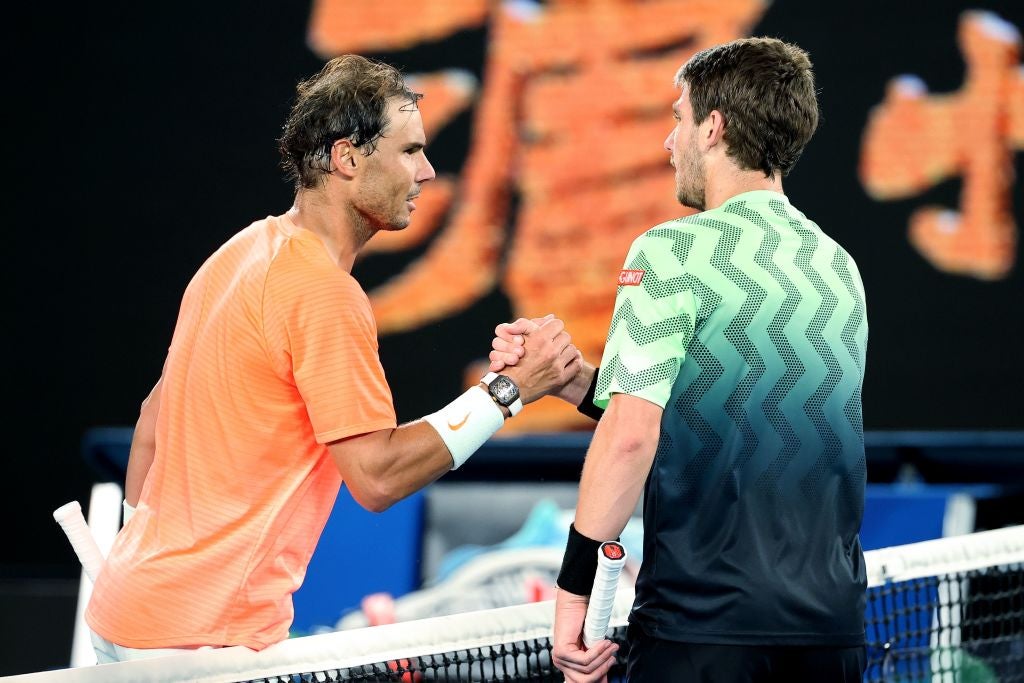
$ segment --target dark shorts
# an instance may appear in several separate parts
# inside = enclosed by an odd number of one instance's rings
[[[866,650],[864,646],[843,648],[813,646],[752,646],[699,644],[669,641],[650,637],[632,623],[628,630],[629,647],[627,680],[631,683],[678,682],[697,683],[861,683],[866,665]]]

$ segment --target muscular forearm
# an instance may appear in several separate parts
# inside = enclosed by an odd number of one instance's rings
[[[381,511],[425,486],[465,461],[479,445],[498,429],[510,412],[495,403],[480,384],[470,389],[443,410],[425,417],[421,420],[398,427],[356,436],[328,445],[333,457],[354,498],[364,507],[372,511]]]
[[[343,476],[354,498],[367,509],[377,512],[382,511],[439,478],[452,468],[452,456],[436,431],[426,422],[418,421],[395,428],[361,436],[365,443],[359,445],[360,449],[367,449],[360,457],[342,456],[352,461],[344,463]]]

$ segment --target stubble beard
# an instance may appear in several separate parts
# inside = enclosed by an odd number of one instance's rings
[[[353,206],[362,230],[370,236],[380,231],[392,232],[406,229],[411,223],[411,212],[405,207],[410,188],[394,173],[389,171],[370,155],[367,159],[367,169],[362,189]]]
[[[411,223],[411,214],[401,215],[400,211],[397,213],[393,213],[385,220],[380,221],[377,225],[377,230],[388,231],[400,231],[406,229]]]
[[[677,200],[684,206],[700,211],[704,211],[706,206],[704,163],[692,145],[685,150],[681,163],[682,169],[677,171]]]
[[[356,219],[360,226],[360,230],[364,231],[370,236],[379,231],[401,231],[408,227],[411,221],[411,213],[405,210],[406,194],[402,194],[399,204],[395,204],[394,199],[395,193],[391,193],[386,192],[375,192],[353,207]]]

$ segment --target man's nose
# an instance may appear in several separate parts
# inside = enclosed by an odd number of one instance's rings
[[[416,177],[416,182],[421,183],[434,179],[436,175],[434,168],[424,154],[423,158],[423,162]]]

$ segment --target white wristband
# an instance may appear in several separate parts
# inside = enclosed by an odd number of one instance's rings
[[[457,469],[504,424],[504,414],[501,409],[483,389],[475,385],[439,411],[424,417],[424,421],[431,425],[438,433],[448,448],[454,462],[452,469]]]
[[[126,499],[124,499],[122,504],[123,512],[123,517],[122,526],[126,525],[135,512],[135,507],[134,507],[127,503]]]

